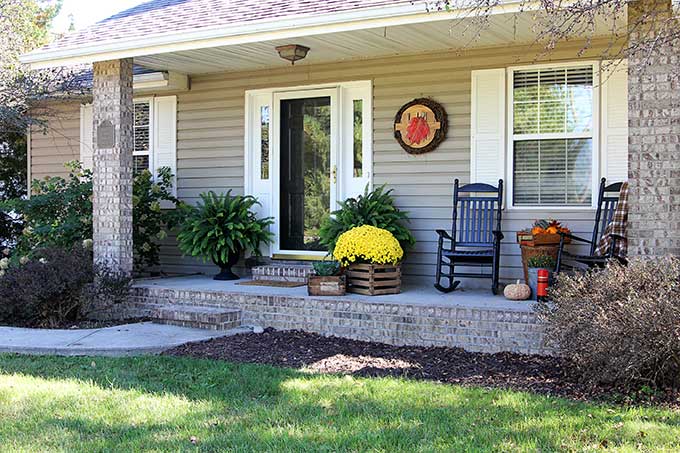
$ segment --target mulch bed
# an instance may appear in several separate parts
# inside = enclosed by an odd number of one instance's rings
[[[578,400],[603,400],[629,404],[658,404],[680,407],[680,393],[671,391],[650,393],[626,393],[613,387],[589,386],[579,383],[570,373],[567,365],[561,358],[510,353],[485,354],[469,352],[459,348],[397,346],[332,337],[325,337],[317,334],[299,331],[279,331],[266,328],[263,334],[243,334],[184,345],[165,352],[166,355],[213,359],[239,363],[254,363],[308,370],[321,373],[345,374],[366,377],[378,377],[387,376],[429,380],[453,384],[521,390]]]

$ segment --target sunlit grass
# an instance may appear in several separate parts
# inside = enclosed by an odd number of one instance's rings
[[[512,391],[487,390],[389,378],[369,379],[322,375],[256,365],[233,365],[220,362],[163,357],[123,359],[0,356],[0,451],[241,451],[382,451],[386,452],[475,451],[594,451],[607,446],[609,451],[678,451],[680,447],[680,412],[653,408],[629,408],[581,403]]]

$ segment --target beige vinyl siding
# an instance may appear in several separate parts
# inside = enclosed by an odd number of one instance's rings
[[[202,191],[232,189],[239,194],[243,192],[245,91],[253,89],[318,84],[357,80],[372,80],[374,99],[374,181],[376,185],[385,184],[394,189],[397,205],[411,214],[411,226],[419,243],[409,255],[404,267],[407,274],[431,279],[434,274],[436,244],[435,228],[450,229],[453,179],[457,178],[468,183],[470,168],[470,138],[471,70],[533,63],[536,51],[524,47],[504,48],[398,57],[309,66],[299,66],[250,72],[213,74],[192,77],[192,91],[178,94],[178,196],[193,203]],[[408,155],[399,146],[393,136],[394,115],[402,105],[416,97],[430,97],[443,104],[448,113],[450,126],[447,140],[434,152],[417,156]],[[557,211],[505,210],[502,226],[506,236],[503,246],[502,276],[505,281],[521,277],[519,249],[515,242],[515,232],[529,225],[538,217],[554,217],[562,220],[577,233],[591,234],[593,211],[586,209],[579,211]],[[164,249],[164,270],[171,272],[182,271],[212,271],[212,266],[196,265],[195,261],[181,257],[174,247]],[[576,43],[551,53],[550,60],[573,60],[581,46]]]
[[[63,165],[67,162],[79,159],[80,151],[80,103],[76,101],[51,101],[37,110],[39,117],[46,121],[46,128],[40,125],[32,126],[30,135],[31,141],[30,145],[31,153],[31,179],[41,179],[47,176],[65,176],[69,173]]]

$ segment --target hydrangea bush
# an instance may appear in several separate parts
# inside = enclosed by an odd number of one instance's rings
[[[24,224],[24,229],[16,244],[17,255],[29,255],[33,250],[45,247],[57,247],[68,248],[80,243],[83,239],[92,237],[92,172],[82,168],[79,162],[75,161],[65,164],[69,172],[67,178],[53,177],[33,181],[31,186],[32,196],[28,199],[20,198],[11,200],[3,204],[6,210],[19,214]]]
[[[364,225],[352,229],[340,235],[333,253],[334,258],[344,266],[354,263],[387,264],[396,264],[402,260],[404,253],[402,248],[399,242],[392,233],[387,230],[368,225]]]
[[[158,170],[158,176],[155,181],[150,171],[146,170],[135,177],[133,184],[133,242],[135,261],[135,272],[140,273],[149,268],[158,265],[160,261],[160,249],[162,242],[168,235],[167,231],[173,228],[180,222],[182,215],[182,209],[162,209],[167,206],[178,207],[181,203],[172,193],[172,185],[173,175],[169,167],[164,167]]]
[[[30,258],[37,250],[44,248],[69,248],[89,240],[91,248],[92,228],[92,171],[82,168],[78,161],[66,163],[69,173],[68,178],[54,177],[34,181],[32,185],[33,194],[30,199],[15,199],[0,205],[1,207],[19,214],[25,225],[24,231],[17,243],[14,255],[17,260],[26,257]],[[181,220],[182,209],[163,209],[180,205],[179,201],[172,193],[172,182],[173,176],[169,168],[161,168],[158,172],[158,177],[154,179],[150,171],[145,171],[136,176],[133,183],[133,244],[135,255],[135,272],[140,273],[149,268],[159,264],[160,245],[167,236],[167,231],[172,228]]]

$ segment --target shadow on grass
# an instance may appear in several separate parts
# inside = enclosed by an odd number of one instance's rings
[[[95,451],[102,450],[134,451],[147,450],[173,451],[196,448],[205,451],[402,451],[566,450],[582,445],[599,444],[605,438],[609,445],[673,445],[680,431],[680,413],[650,409],[627,410],[580,403],[510,391],[467,388],[391,378],[365,379],[315,374],[260,365],[240,365],[202,360],[159,357],[115,359],[0,356],[0,436],[35,449],[48,449],[53,444],[69,450]]]

